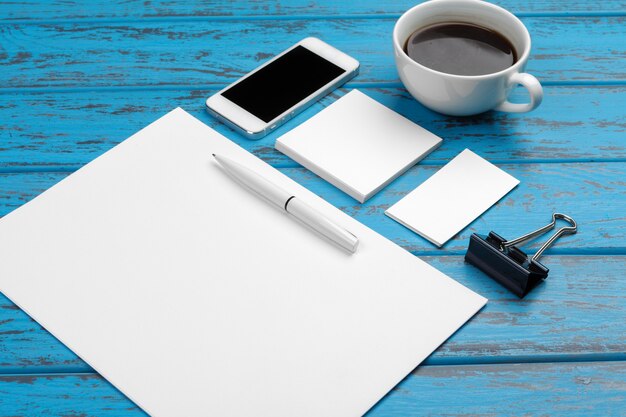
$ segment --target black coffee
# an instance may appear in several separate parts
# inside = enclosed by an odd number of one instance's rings
[[[476,25],[465,23],[442,23],[425,27],[416,31],[408,38],[405,50],[412,59],[420,64],[437,71],[459,75],[482,75],[498,72],[507,68],[514,64],[517,59],[515,49],[507,38],[495,31]]]

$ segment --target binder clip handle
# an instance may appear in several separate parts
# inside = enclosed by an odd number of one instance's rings
[[[472,234],[465,260],[477,267],[505,287],[521,298],[525,295],[548,276],[549,269],[538,261],[542,255],[557,239],[566,234],[574,234],[577,230],[577,223],[569,216],[559,213],[553,213],[551,222],[543,227],[512,240],[506,240],[493,231],[487,236]],[[544,234],[556,226],[557,220],[563,220],[570,224],[557,230],[531,258],[517,245],[537,236]]]
[[[577,223],[573,218],[561,213],[553,213],[551,222],[543,227],[512,240],[508,240],[502,243],[502,250],[506,249],[510,247],[526,241],[534,237],[541,235],[554,228],[558,219],[564,220],[570,224],[570,226],[566,226],[561,228],[543,244],[543,246],[530,258],[531,262],[536,261],[542,256],[543,252],[549,248],[555,241],[563,235],[570,234],[575,234],[577,230]]]

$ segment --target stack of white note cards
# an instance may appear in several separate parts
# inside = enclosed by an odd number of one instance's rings
[[[440,138],[357,90],[353,90],[318,114],[278,139],[275,148],[362,203],[363,203],[396,178],[435,149],[442,142]]]
[[[386,211],[385,214],[417,233],[436,245],[441,246],[519,184],[518,180],[474,153],[466,149],[426,181]]]

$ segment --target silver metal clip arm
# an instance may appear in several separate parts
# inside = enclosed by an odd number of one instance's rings
[[[577,230],[577,224],[575,220],[565,214],[557,213],[552,214],[552,222],[536,230],[515,239],[501,243],[503,248],[507,248],[525,241],[542,234],[554,228],[558,218],[567,222],[572,226],[566,226],[561,228],[551,237],[546,242],[531,259],[531,261],[537,261],[542,254],[547,249],[560,237],[565,234],[575,234]]]

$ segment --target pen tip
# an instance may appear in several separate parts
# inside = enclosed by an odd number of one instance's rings
[[[217,157],[216,156],[213,152],[212,155],[213,157]]]

